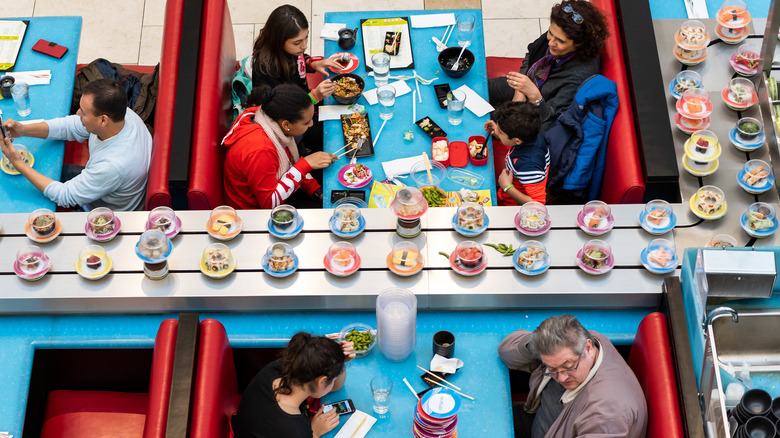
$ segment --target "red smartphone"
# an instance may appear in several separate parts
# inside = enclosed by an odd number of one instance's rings
[[[32,50],[55,58],[60,59],[65,55],[68,50],[68,48],[55,43],[40,39],[32,48]]]

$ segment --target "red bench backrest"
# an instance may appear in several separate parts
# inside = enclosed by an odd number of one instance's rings
[[[167,319],[162,322],[156,336],[155,340],[152,367],[149,388],[149,396],[148,407],[144,430],[144,438],[164,438],[166,434],[166,429],[173,371],[173,365],[178,327],[178,319]]]

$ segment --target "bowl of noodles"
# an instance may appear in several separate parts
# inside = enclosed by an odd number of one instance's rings
[[[336,87],[333,93],[334,99],[339,103],[345,105],[349,105],[357,101],[360,97],[365,87],[365,82],[360,76],[350,73],[343,73],[335,76],[331,79]]]

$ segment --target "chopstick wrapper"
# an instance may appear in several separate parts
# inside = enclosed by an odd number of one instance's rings
[[[456,24],[454,13],[445,13],[441,14],[411,15],[411,24],[412,28],[423,28],[447,26]]]
[[[334,41],[338,41],[339,38],[338,33],[339,30],[346,27],[346,23],[325,23],[322,29],[321,33],[320,38]]]
[[[4,73],[11,76],[18,82],[24,82],[31,86],[34,85],[45,85],[50,84],[51,76],[51,70],[39,70],[35,71],[9,72]]]
[[[393,82],[389,84],[395,88],[396,92],[396,98],[411,92],[411,88],[407,85],[405,81],[399,80],[400,81]],[[367,91],[364,91],[363,95],[371,106],[378,103],[377,88],[375,88]]]
[[[409,174],[413,166],[419,162],[424,161],[420,155],[415,155],[415,156],[393,160],[381,163],[387,179],[391,179],[397,176],[402,175]]]
[[[430,371],[436,371],[451,374],[455,373],[457,369],[458,369],[464,365],[463,361],[459,359],[455,358],[446,358],[437,354],[436,354],[431,361],[430,366]]]
[[[368,414],[357,409],[350,417],[335,436],[335,438],[364,438],[366,435],[377,420],[375,418]]]
[[[466,95],[465,107],[468,109],[478,117],[482,117],[495,109],[490,104],[467,85],[463,85],[456,90],[463,91]]]

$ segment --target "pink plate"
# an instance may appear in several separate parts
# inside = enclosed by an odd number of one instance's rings
[[[173,239],[181,231],[182,227],[182,223],[180,217],[176,216],[176,218],[172,227],[168,229],[165,233],[169,240]],[[152,228],[151,223],[147,220],[145,227],[146,231]]]
[[[752,106],[756,103],[758,99],[757,94],[755,91],[752,93],[752,97],[750,102],[746,103],[739,103],[732,101],[729,97],[729,90],[728,86],[724,88],[721,94],[722,97],[727,106],[740,109],[746,109]]]
[[[330,70],[339,73],[349,73],[355,70],[359,66],[360,62],[356,55],[346,52],[339,52],[330,56],[329,58],[333,59],[337,58],[344,53],[347,53],[350,57],[350,61],[347,66],[340,70],[336,70],[331,67]]]
[[[586,225],[585,221],[586,215],[593,212],[584,213],[581,209],[577,216],[576,221],[579,227],[586,233],[590,235],[596,236],[604,234],[608,232],[613,228],[614,224],[614,218],[612,214],[606,217],[607,223],[604,228],[591,228]]]
[[[691,119],[703,119],[709,116],[713,110],[713,105],[710,99],[706,102],[704,110],[700,112],[693,114],[686,111],[684,104],[684,99],[681,98],[677,101],[676,106],[676,111],[684,117]]]
[[[107,234],[103,235],[98,235],[93,232],[90,226],[89,222],[85,223],[85,234],[91,239],[100,242],[107,242],[113,239],[119,232],[121,228],[121,222],[118,216],[115,215],[114,218],[115,225],[114,230]]]
[[[538,236],[543,234],[547,232],[551,227],[551,221],[548,217],[547,221],[547,225],[542,229],[533,231],[525,229],[521,225],[520,213],[518,212],[514,218],[514,222],[517,229],[521,234],[532,237]]]
[[[355,183],[350,182],[346,180],[346,172],[353,169],[357,165],[353,164],[349,164],[341,169],[338,174],[338,179],[339,183],[348,188],[353,188],[353,189],[365,187],[367,185],[372,181],[372,174],[371,169],[364,165],[368,173],[368,177]]]
[[[457,256],[454,250],[453,250],[450,256],[450,265],[453,270],[457,273],[464,276],[473,276],[479,274],[485,270],[487,266],[487,256],[483,251],[482,261],[479,265],[473,268],[467,268],[455,263]]]
[[[579,267],[585,272],[592,275],[600,275],[608,272],[615,266],[614,257],[612,253],[608,256],[604,266],[599,269],[594,269],[587,266],[582,262],[582,249],[580,249],[577,254],[576,262]]]
[[[345,271],[335,271],[332,266],[327,263],[327,254],[323,261],[325,267],[327,271],[336,276],[342,277],[346,277],[354,273],[360,268],[361,260],[359,254],[355,253],[354,258],[355,262],[353,267]]]
[[[730,64],[738,74],[746,76],[750,76],[755,75],[758,71],[758,67],[752,70],[748,69],[744,66],[736,62],[736,57],[737,53],[736,52],[731,55],[729,59]]]
[[[694,120],[701,120],[700,124],[696,126],[692,126],[686,122],[684,117],[678,112],[675,116],[675,124],[677,128],[684,132],[688,134],[692,134],[701,130],[707,129],[710,125],[711,121],[709,117],[702,119],[691,119]]]
[[[14,273],[24,280],[33,281],[37,280],[43,277],[49,270],[51,266],[50,258],[44,254],[41,260],[42,260],[43,264],[40,270],[32,273],[27,273],[22,270],[18,260],[15,261],[13,267]]]

